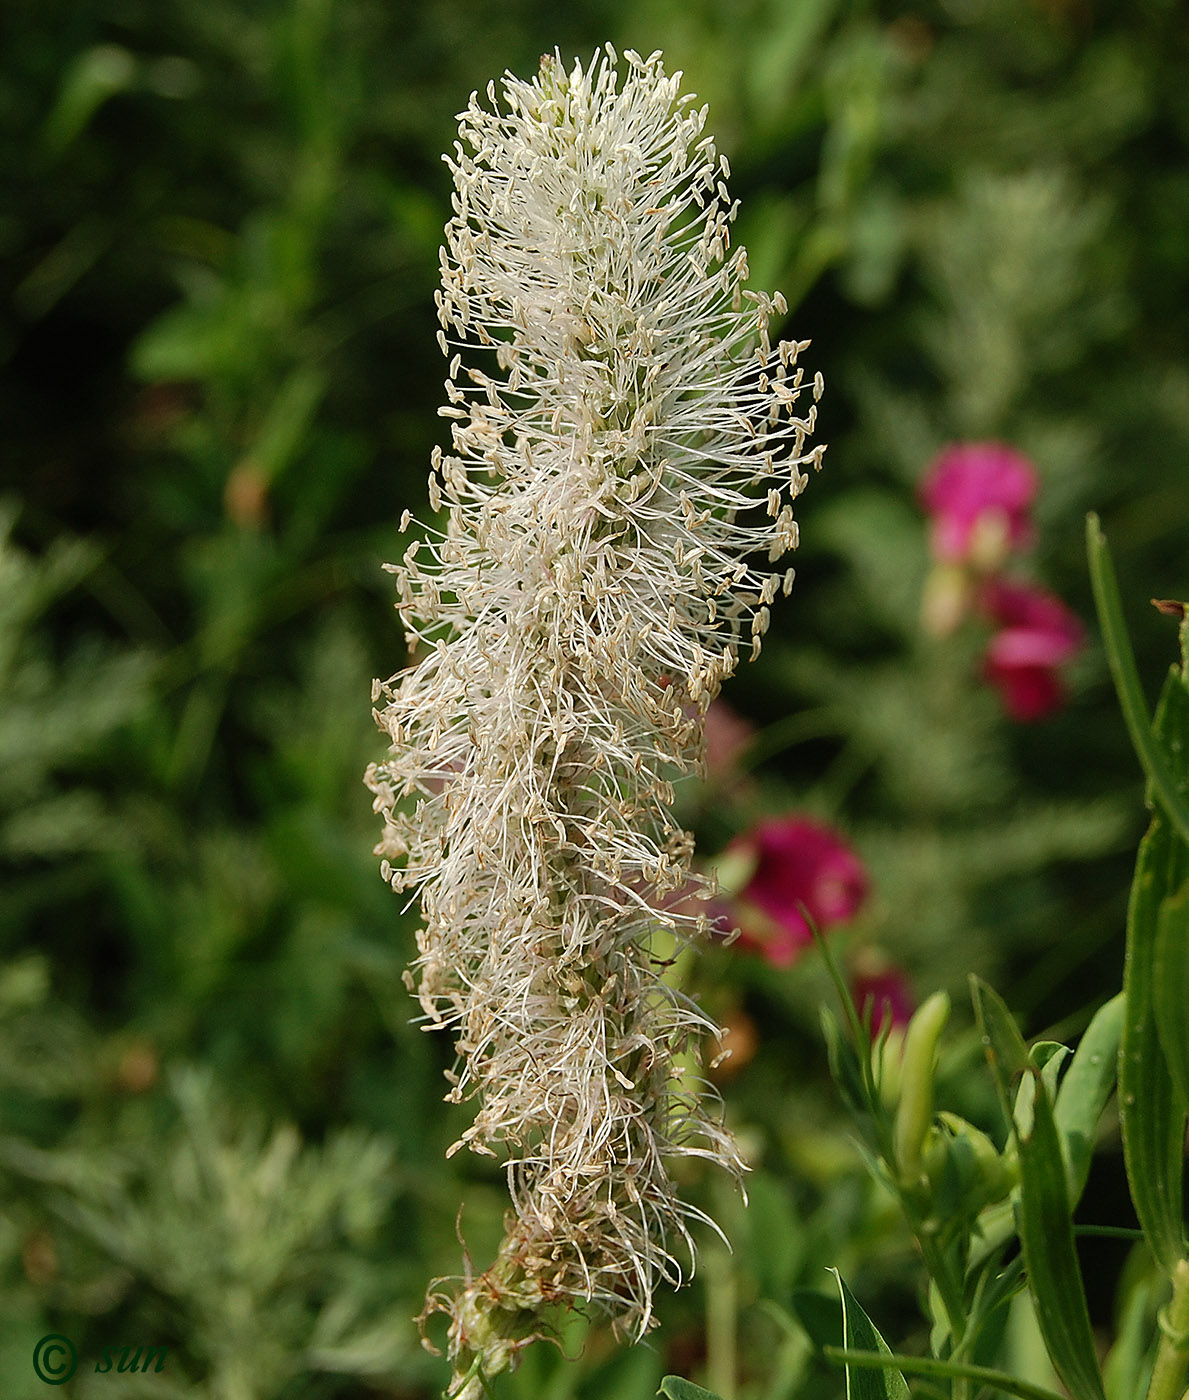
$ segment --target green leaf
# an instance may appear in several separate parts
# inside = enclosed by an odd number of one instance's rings
[[[133,373],[144,381],[205,379],[216,375],[235,362],[239,353],[240,329],[229,314],[226,297],[212,304],[179,304],[169,307],[147,326],[132,346],[130,360]]]
[[[666,1400],[722,1400],[719,1396],[685,1379],[674,1376],[666,1376],[662,1381],[657,1394],[666,1397]]]
[[[1029,1063],[1026,1047],[1002,999],[990,987],[971,977],[975,1007],[999,1094],[1016,1140],[1020,1166],[1020,1181],[1017,1220],[1029,1282],[1041,1331],[1054,1366],[1076,1400],[1104,1400],[1086,1301],[1075,1249],[1064,1155],[1043,1074]],[[1026,1074],[1032,1082],[1030,1095],[1023,1085],[1013,1110],[1012,1090],[1016,1074]]]
[[[909,1390],[901,1372],[895,1368],[877,1369],[846,1365],[846,1400],[907,1400]],[[874,1352],[891,1357],[891,1351],[847,1286],[838,1270],[830,1269],[837,1279],[842,1302],[844,1347],[849,1350]]]
[[[248,454],[251,458],[260,476],[267,482],[275,481],[296,454],[309,428],[326,388],[325,373],[302,364],[292,371],[281,386],[267,412]]]
[[[1049,1041],[1039,1041],[1029,1047],[1028,1056],[1029,1064],[1041,1072],[1041,1078],[1052,1103],[1058,1093],[1058,1082],[1061,1069],[1072,1053],[1067,1046]],[[1026,1077],[1021,1081],[1019,1098],[1025,1098],[1031,1112],[1031,1077]],[[1017,1112],[1019,1112],[1019,1102],[1017,1102]]]
[[[55,157],[61,155],[86,127],[97,110],[113,97],[133,86],[137,79],[139,66],[135,57],[125,48],[110,43],[89,48],[79,55],[66,69],[54,104],[43,128],[42,141],[48,153]]]
[[[1181,756],[1179,783],[1171,771],[1158,740],[1163,737],[1158,714],[1155,733],[1151,724],[1125,622],[1110,552],[1096,515],[1091,512],[1087,517],[1087,545],[1092,584],[1107,657],[1130,736],[1145,774],[1164,811],[1177,829],[1183,842],[1189,842],[1189,798],[1184,779],[1184,755]],[[1175,667],[1168,678],[1185,690],[1179,672]],[[1189,732],[1182,717],[1177,742]],[[1166,706],[1169,689],[1167,681],[1160,707]]]
[[[1124,997],[1120,992],[1098,1010],[1084,1034],[1056,1095],[1054,1118],[1063,1141],[1068,1172],[1067,1181],[1071,1205],[1076,1205],[1085,1187],[1098,1125],[1116,1080],[1118,1050],[1124,1016]]]
[[[1082,1280],[1075,1249],[1064,1157],[1048,1094],[1040,1074],[1032,1070],[1034,1088],[1031,1131],[1025,1133],[1016,1128],[1021,1174],[1018,1224],[1029,1282],[1041,1331],[1054,1366],[1076,1400],[1104,1400]]]
[[[1189,880],[1176,893],[1164,897],[1158,910],[1152,986],[1152,1003],[1159,1041],[1183,1112],[1189,1101],[1189,927]]]
[[[1029,1065],[1027,1047],[1006,1005],[992,988],[972,974],[969,983],[976,1016],[982,1033],[985,1052],[1005,1116],[1010,1124],[1013,1120],[1014,1087]]]
[[[1182,889],[1189,876],[1189,849],[1158,806],[1139,849],[1129,904],[1124,979],[1125,1010],[1118,1065],[1120,1122],[1128,1180],[1140,1225],[1161,1267],[1170,1274],[1184,1254],[1182,1217],[1185,1104],[1177,1092],[1159,1031],[1154,996],[1163,1000],[1171,989],[1156,990],[1155,975],[1161,912],[1165,900]],[[1154,733],[1177,760],[1177,779],[1185,784],[1189,754],[1175,749],[1173,742],[1189,731],[1189,695],[1176,667],[1167,678],[1157,710]]]
[[[760,1169],[749,1179],[745,1230],[746,1252],[760,1297],[787,1298],[799,1269],[802,1247],[795,1243],[803,1235],[787,1182],[782,1178]]]
[[[842,1099],[849,1109],[861,1122],[866,1119],[872,1110],[859,1058],[854,1046],[846,1037],[830,1009],[823,1005],[820,1009],[820,1017],[831,1077]]]

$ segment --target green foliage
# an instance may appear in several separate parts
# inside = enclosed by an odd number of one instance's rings
[[[0,512],[0,714],[0,859],[23,866],[36,857],[51,859],[104,849],[112,842],[103,803],[87,780],[86,767],[114,731],[146,705],[152,665],[145,654],[102,647],[91,639],[54,664],[47,630],[40,623],[53,604],[100,564],[98,551],[82,540],[60,537],[41,559],[34,559],[12,541],[15,507],[9,502]],[[9,919],[19,919],[19,895],[9,907]]]
[[[709,1391],[682,1378],[674,1376],[667,1376],[662,1382],[658,1394],[662,1396],[667,1400],[721,1400]]]
[[[937,1115],[947,1132],[931,1127],[937,1045],[950,1008],[938,993],[916,1011],[904,1038],[902,1067],[891,1097],[883,1083],[883,1037],[864,1055],[857,1046],[866,1033],[827,949],[832,976],[843,997],[854,1042],[849,1046],[827,1016],[827,1049],[835,1079],[874,1147],[868,1166],[895,1191],[930,1278],[932,1357],[903,1359],[903,1369],[952,1379],[951,1396],[967,1397],[970,1382],[982,1381],[1015,1395],[1050,1396],[1029,1377],[978,1365],[980,1343],[995,1337],[1018,1282],[1026,1282],[1040,1336],[1056,1373],[1076,1400],[1104,1400],[1149,1373],[1148,1400],[1177,1400],[1189,1368],[1189,1273],[1181,1206],[1186,1110],[1180,1063],[1184,998],[1183,839],[1160,804],[1162,794],[1184,788],[1182,752],[1189,738],[1185,663],[1172,669],[1154,721],[1144,719],[1128,638],[1118,618],[1118,597],[1104,542],[1092,517],[1087,537],[1110,659],[1131,728],[1145,730],[1136,747],[1146,769],[1163,768],[1165,779],[1148,784],[1154,819],[1140,849],[1131,898],[1124,990],[1099,1009],[1071,1061],[1067,1047],[1053,1039],[1026,1044],[1002,998],[976,976],[970,979],[977,1023],[1010,1141],[1001,1156],[983,1134],[951,1112]],[[1100,1368],[1076,1247],[1073,1211],[1086,1184],[1092,1146],[1116,1079],[1128,1180],[1146,1241],[1174,1288],[1146,1358],[1140,1338],[1149,1293],[1133,1284],[1118,1341],[1104,1373]],[[865,1363],[890,1376],[893,1356],[874,1330],[856,1346],[845,1329],[847,1297],[844,1293],[844,1346],[831,1345],[821,1307],[801,1307],[803,1323],[824,1355],[848,1367]],[[1007,1264],[1003,1250],[1017,1234],[1020,1258]]]
[[[901,1400],[909,1394],[907,1383],[899,1371],[892,1368],[873,1370],[846,1365],[846,1388],[847,1400]],[[843,1320],[843,1345],[848,1351],[874,1351],[891,1358],[891,1351],[844,1282],[840,1275],[836,1275],[841,1296]]]
[[[1067,1189],[1067,1155],[1058,1132],[1048,1086],[1024,1046],[1004,1004],[991,989],[974,981],[974,1001],[1005,1116],[1009,1119],[1017,1152],[1020,1180],[1017,1221],[1027,1276],[1042,1334],[1055,1367],[1077,1400],[1104,1400],[1085,1297],[1074,1244],[1071,1203]],[[1012,1089],[1017,1085],[1019,1091],[1013,1110]]]

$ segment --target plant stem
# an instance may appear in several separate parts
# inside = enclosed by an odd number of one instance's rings
[[[941,1376],[977,1382],[1025,1400],[1062,1400],[1053,1390],[1021,1380],[989,1367],[907,1355],[847,1349],[828,1345],[821,1350],[827,1358],[840,1364],[898,1370],[911,1374]]]
[[[1181,1259],[1173,1273],[1173,1295],[1167,1307],[1160,1314],[1161,1339],[1146,1400],[1181,1400],[1189,1367],[1189,1260]]]

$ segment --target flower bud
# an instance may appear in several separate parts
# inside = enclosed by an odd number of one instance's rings
[[[1015,1184],[1018,1173],[1014,1156],[1002,1155],[987,1135],[957,1114],[941,1111],[936,1116],[946,1131],[937,1133],[944,1141],[946,1165],[952,1180],[956,1207],[972,1217],[988,1205],[1006,1197]],[[938,1179],[936,1172],[926,1165],[926,1173],[932,1186]]]
[[[951,1004],[947,993],[939,991],[932,994],[921,1006],[912,1018],[906,1035],[901,1075],[901,1092],[894,1123],[894,1154],[901,1181],[906,1186],[915,1184],[920,1174],[922,1150],[933,1119],[933,1080],[937,1048],[941,1034],[948,1020]]]

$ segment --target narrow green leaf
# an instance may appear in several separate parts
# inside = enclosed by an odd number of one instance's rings
[[[187,303],[178,303],[166,309],[144,329],[132,346],[130,358],[133,373],[143,381],[201,379],[217,375],[234,362],[237,331],[226,294],[211,304],[194,305]]]
[[[1024,1041],[1005,1003],[990,986],[972,974],[969,983],[976,1016],[983,1038],[984,1048],[1005,1117],[1010,1124],[1013,1119],[1014,1090],[1019,1078],[1028,1068],[1028,1052]]]
[[[1015,1137],[1021,1167],[1017,1220],[1029,1283],[1043,1337],[1055,1367],[1076,1400],[1104,1400],[1084,1292],[1075,1249],[1064,1155],[1043,1074],[1029,1063],[1026,1046],[1003,1000],[988,986],[972,976],[971,984],[976,1013],[1001,1101]],[[1019,1073],[1031,1079],[1030,1091],[1023,1083],[1013,1106],[1013,1089]]]
[[[1040,1077],[1052,1103],[1056,1099],[1061,1069],[1072,1053],[1068,1047],[1049,1041],[1037,1041],[1028,1048],[1028,1064],[1040,1072]],[[1015,1112],[1017,1122],[1023,1131],[1030,1130],[1032,1110],[1034,1077],[1026,1073],[1021,1079],[1016,1097]],[[1066,1160],[1066,1175],[1069,1180],[1068,1164]],[[1064,1157],[1064,1142],[1060,1141]]]
[[[1033,1081],[1032,1123],[1027,1131],[1014,1122],[1021,1173],[1018,1224],[1028,1278],[1040,1327],[1053,1364],[1076,1400],[1104,1400],[1082,1279],[1076,1255],[1064,1159],[1047,1089],[1039,1072],[1030,1070]]]
[[[1161,1267],[1171,1275],[1184,1253],[1182,1216],[1185,1103],[1178,1096],[1160,1036],[1154,1004],[1157,945],[1162,904],[1189,880],[1189,848],[1158,807],[1139,848],[1129,903],[1124,979],[1125,1010],[1118,1064],[1120,1122],[1128,1180],[1140,1225]],[[1189,754],[1175,749],[1172,741],[1189,732],[1189,693],[1175,667],[1167,678],[1157,709],[1155,733],[1177,761],[1177,779],[1186,781]]]
[[[1119,993],[1099,1009],[1084,1033],[1056,1096],[1054,1118],[1063,1141],[1068,1171],[1067,1184],[1072,1207],[1080,1200],[1088,1175],[1098,1125],[1116,1080],[1118,1050],[1124,1015],[1124,996]]]
[[[1189,1102],[1189,880],[1177,892],[1162,899],[1158,912],[1152,987],[1152,1003],[1158,1036],[1182,1110]]]
[[[95,113],[112,97],[127,90],[137,81],[139,62],[129,50],[109,42],[86,49],[66,67],[56,99],[42,131],[42,141],[47,152],[54,157],[60,156],[83,131]]]
[[[1172,1034],[1161,1036],[1152,997],[1170,998],[1171,990],[1154,986],[1156,946],[1163,901],[1178,892],[1189,877],[1189,694],[1183,669],[1172,667],[1162,692],[1154,723],[1150,721],[1126,629],[1110,553],[1095,516],[1087,517],[1087,546],[1095,597],[1107,653],[1126,723],[1148,781],[1148,801],[1154,808],[1153,820],[1140,848],[1129,908],[1124,990],[1125,1008],[1118,1063],[1120,1118],[1127,1172],[1137,1214],[1155,1256],[1170,1275],[1185,1252],[1182,1216],[1185,1096],[1177,1092],[1162,1040],[1167,1037],[1175,1046],[1184,1031],[1169,1024],[1174,1018],[1170,1001],[1160,1018]]]
[[[1148,780],[1183,841],[1189,842],[1189,802],[1184,787],[1175,781],[1153,731],[1124,618],[1114,570],[1107,543],[1095,514],[1087,515],[1087,546],[1093,590],[1106,653],[1127,727],[1138,757]],[[1174,668],[1173,677],[1180,675]]]
[[[815,944],[821,955],[829,976],[838,995],[854,1046],[865,1045],[866,1038],[858,1008],[856,1007],[848,984],[833,950],[822,935],[804,904],[799,902],[798,907],[806,921]]]
[[[867,1351],[891,1357],[891,1351],[847,1286],[838,1270],[830,1269],[838,1283],[842,1303],[844,1348],[854,1351]],[[902,1374],[896,1368],[878,1369],[848,1366],[846,1368],[846,1400],[907,1400],[909,1390]]]
[[[820,1017],[831,1077],[843,1101],[861,1123],[870,1115],[872,1108],[858,1054],[854,1046],[844,1035],[832,1011],[824,1005],[820,1009]]]
[[[657,1394],[669,1400],[722,1400],[719,1396],[685,1379],[674,1376],[666,1376],[662,1381]]]
[[[260,476],[267,482],[275,482],[294,457],[307,433],[327,385],[326,374],[307,365],[299,365],[285,379],[268,410],[248,454]]]

